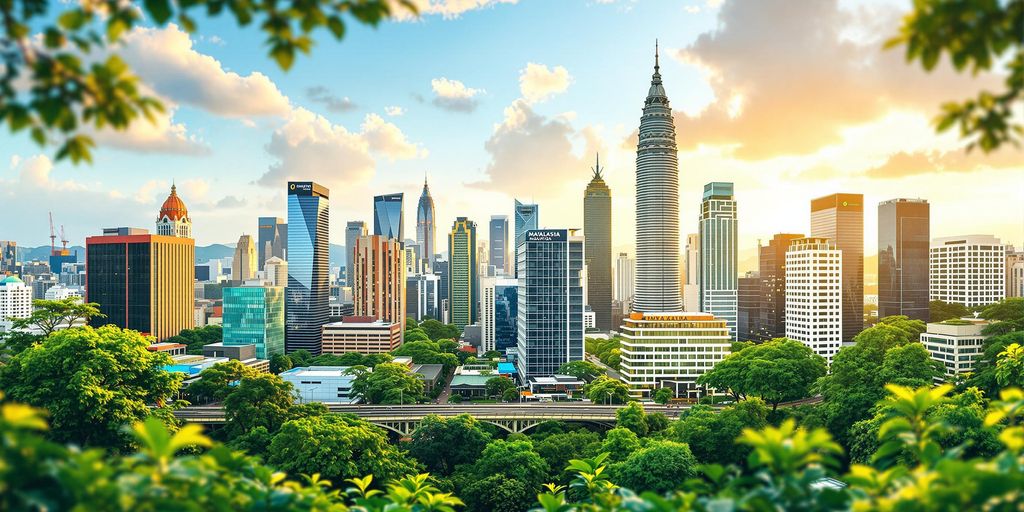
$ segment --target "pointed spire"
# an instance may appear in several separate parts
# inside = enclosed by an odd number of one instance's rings
[[[593,179],[598,180],[604,179],[601,172],[601,168],[599,160],[599,153],[596,153],[596,160],[595,167],[592,168],[593,173]]]
[[[660,67],[659,62],[659,44],[657,39],[656,38],[656,42],[655,63],[655,72],[658,73]]]

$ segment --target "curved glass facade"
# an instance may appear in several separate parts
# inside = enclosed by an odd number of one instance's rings
[[[328,245],[329,230],[328,215],[328,189],[313,182],[289,182],[288,202],[288,284],[285,297],[285,344],[287,353],[304,348],[317,356],[321,351],[322,326],[329,320],[329,278]]]

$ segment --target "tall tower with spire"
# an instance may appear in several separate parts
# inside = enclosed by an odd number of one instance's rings
[[[416,239],[421,251],[421,257],[424,262],[424,269],[433,269],[434,256],[437,251],[436,244],[435,215],[434,206],[434,202],[430,194],[426,176],[425,176],[422,192],[418,202],[417,213]]]
[[[639,131],[636,165],[636,272],[634,312],[681,312],[679,253],[679,179],[677,150],[672,112],[660,75],[658,48],[656,43],[655,63],[650,88],[644,104]]]
[[[612,310],[612,210],[610,189],[604,181],[598,155],[597,155],[592,178],[584,192],[584,215],[585,259],[587,267],[587,302],[595,313],[595,325],[598,330],[607,332],[613,328],[611,316]]]

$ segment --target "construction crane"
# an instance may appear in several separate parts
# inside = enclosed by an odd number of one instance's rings
[[[69,241],[66,236],[65,228],[62,224],[60,230],[60,234],[62,245],[62,253],[67,255],[67,245]]]
[[[56,236],[54,226],[52,215],[52,210],[49,214],[49,223],[50,233],[49,237],[51,241],[51,255],[56,255],[57,253],[55,247]]]

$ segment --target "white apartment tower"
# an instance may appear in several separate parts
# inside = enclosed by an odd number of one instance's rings
[[[786,253],[785,315],[786,321],[785,337],[802,342],[817,354],[825,358],[829,364],[842,345],[843,312],[842,307],[842,253],[830,239],[817,237],[793,239]]]
[[[966,235],[950,237],[936,238],[931,241],[929,262],[930,300],[939,300],[950,303],[956,303],[971,307],[991,304],[1003,300],[1006,292],[1006,246],[1002,244],[998,238],[990,235]]]
[[[628,254],[623,252],[618,254],[616,262],[615,285],[615,300],[620,302],[627,303],[631,302],[634,292],[635,260],[630,258]]]
[[[20,318],[27,318],[31,315],[32,309],[32,288],[28,286],[19,278],[13,275],[3,278],[0,282],[0,332],[10,330],[11,326],[11,319]]]

